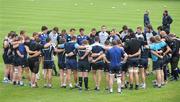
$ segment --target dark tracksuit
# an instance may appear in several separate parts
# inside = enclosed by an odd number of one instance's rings
[[[162,21],[163,30],[166,31],[170,32],[170,25],[173,21],[174,20],[170,17],[172,16],[166,15],[168,16],[163,16]]]

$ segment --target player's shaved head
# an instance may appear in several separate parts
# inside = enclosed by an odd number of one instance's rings
[[[161,37],[163,37],[167,35],[167,33],[165,31],[161,31],[160,34]]]

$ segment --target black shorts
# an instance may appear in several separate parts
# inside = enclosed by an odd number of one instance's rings
[[[103,61],[99,61],[95,63],[92,63],[92,70],[103,70],[104,64],[104,62]]]
[[[104,63],[104,72],[109,72],[111,70],[109,69],[110,67],[109,63]]]
[[[27,60],[29,61],[29,67],[32,73],[33,73],[37,74],[39,71],[39,58],[31,58]]]
[[[138,67],[139,65],[139,59],[141,58],[129,58],[127,64],[128,62],[128,67]]]
[[[127,72],[128,70],[128,63],[126,63],[128,62],[124,63],[121,65],[122,69],[123,72]]]
[[[4,53],[2,57],[3,57],[4,64],[10,64],[8,60],[8,56],[5,54]]]
[[[166,65],[170,62],[171,57],[169,55],[165,55],[163,58],[163,64]]]
[[[17,57],[15,57],[14,60],[14,66],[22,66],[23,64],[23,58]]]
[[[54,64],[54,62],[52,61],[44,61],[43,68],[46,69],[52,69]]]
[[[59,69],[66,70],[66,64],[63,62],[59,62],[58,65]]]
[[[176,56],[172,56],[171,61],[170,60],[171,67],[173,70],[177,68],[178,68],[179,56],[178,55]]]
[[[153,70],[161,70],[163,66],[163,60],[161,59],[156,60],[158,61],[153,61],[152,65],[153,63]]]
[[[23,68],[29,67],[29,64],[28,59],[23,59],[22,65],[22,69]]]
[[[13,63],[14,59],[13,61],[14,57],[13,55],[9,55],[9,57],[7,54],[3,54],[2,58],[3,57],[4,64],[13,64]]]
[[[139,68],[142,68],[147,69],[148,65],[148,58],[141,58],[139,61]]]
[[[87,61],[79,61],[78,64],[78,71],[81,72],[89,72],[90,70],[90,63]]]
[[[110,66],[110,70],[109,73],[112,74],[121,74],[122,68],[122,66],[120,65],[116,66],[112,66],[114,67]]]

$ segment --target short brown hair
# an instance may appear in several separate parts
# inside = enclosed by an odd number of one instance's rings
[[[102,25],[101,28],[106,27],[105,25]]]
[[[71,39],[72,40],[76,40],[77,39],[76,36],[72,36]]]
[[[112,29],[111,32],[116,32],[116,29]]]
[[[117,40],[117,44],[122,44],[122,42],[119,38],[119,40]]]
[[[34,37],[39,34],[37,32],[33,32],[33,37]]]
[[[156,40],[154,36],[153,35],[150,39],[151,43],[157,42],[156,41]]]
[[[54,27],[53,30],[57,32],[59,32],[59,28],[58,27]]]
[[[92,28],[91,31],[96,31],[96,28]]]
[[[21,35],[25,34],[26,31],[25,30],[21,30],[20,32],[20,36]]]
[[[70,32],[75,31],[76,31],[75,28],[71,28],[70,31]]]
[[[156,41],[161,41],[161,37],[158,35],[155,36]]]
[[[152,25],[148,24],[150,25],[147,25],[147,28],[152,30],[153,29]]]
[[[125,24],[122,28],[122,30],[128,30],[127,24],[126,26]]]
[[[88,44],[88,40],[83,40],[82,43],[86,45]]]
[[[41,29],[41,31],[47,30],[49,28],[46,26],[42,26]]]
[[[117,45],[118,44],[116,40],[113,40],[112,43],[112,45]]]
[[[61,33],[64,32],[62,33],[66,33],[66,29],[62,29]]]
[[[136,28],[142,30],[142,28],[143,27],[139,26]]]
[[[81,28],[80,27],[79,32],[84,31],[84,28]]]

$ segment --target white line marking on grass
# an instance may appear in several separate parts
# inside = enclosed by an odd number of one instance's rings
[[[112,7],[112,9],[116,8],[117,7]]]
[[[77,2],[76,4],[75,2],[74,6],[78,6]]]
[[[90,3],[90,5],[94,5],[94,3]]]
[[[125,6],[126,6],[126,3],[124,1],[122,5]]]
[[[166,5],[163,6],[166,10],[167,6]]]

